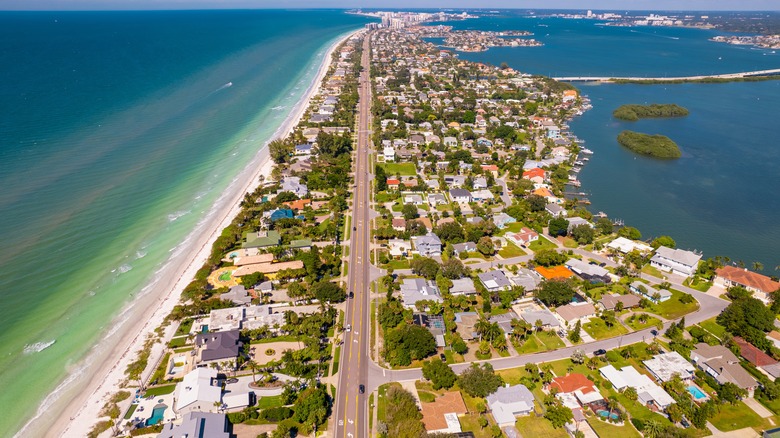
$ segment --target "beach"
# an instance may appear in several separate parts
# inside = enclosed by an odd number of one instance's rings
[[[158,273],[152,284],[121,312],[102,343],[112,342],[115,346],[109,353],[106,349],[94,348],[82,363],[73,367],[69,378],[54,391],[62,394],[57,398],[44,400],[35,418],[15,436],[35,435],[77,437],[86,436],[99,416],[100,411],[110,395],[121,389],[127,365],[133,361],[149,336],[153,334],[180,300],[180,294],[209,256],[212,244],[239,211],[239,204],[245,193],[253,191],[259,185],[261,176],[268,177],[273,167],[267,147],[262,147],[214,204],[209,214],[192,232]],[[352,32],[332,44],[327,50],[317,73],[304,95],[272,137],[277,138],[287,136],[299,122],[312,98],[318,93],[322,80],[330,65],[334,49],[356,32]],[[151,352],[145,377],[152,373],[164,352],[163,345],[176,327],[167,327],[162,343],[157,343]],[[43,415],[57,418],[44,427],[35,420]],[[80,388],[71,388],[76,380],[88,380]]]

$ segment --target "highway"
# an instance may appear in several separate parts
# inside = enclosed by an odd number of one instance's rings
[[[371,93],[369,75],[369,38],[367,34],[364,41],[361,64],[364,68],[360,75],[357,132],[357,141],[355,163],[355,185],[352,212],[352,223],[353,229],[350,236],[350,252],[348,270],[348,291],[354,292],[354,298],[347,300],[344,325],[352,329],[344,332],[336,397],[334,407],[336,423],[334,436],[344,438],[362,438],[368,436],[367,403],[369,392],[361,393],[360,386],[368,387],[369,343],[370,324],[369,309],[370,266],[369,251],[370,231],[369,214],[370,186],[369,167],[371,100]]]

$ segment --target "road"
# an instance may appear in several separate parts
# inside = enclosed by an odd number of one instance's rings
[[[350,250],[348,288],[355,296],[346,303],[345,326],[349,325],[351,330],[343,334],[344,345],[342,346],[337,391],[334,407],[336,422],[335,437],[351,438],[368,437],[367,400],[369,393],[361,394],[359,390],[360,385],[367,385],[369,358],[368,352],[370,327],[369,306],[370,265],[369,250],[370,233],[369,212],[370,188],[369,163],[370,136],[369,121],[370,117],[371,93],[369,75],[369,36],[365,37],[361,63],[363,67],[360,77],[358,112],[354,200],[352,220],[353,229],[350,239]]]

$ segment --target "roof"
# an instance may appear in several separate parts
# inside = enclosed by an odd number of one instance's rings
[[[478,277],[483,284],[484,284],[486,288],[490,289],[511,287],[512,286],[509,280],[503,271],[499,270],[495,270],[477,274]]]
[[[543,169],[539,168],[534,168],[523,172],[522,177],[524,178],[531,179],[529,178],[539,177],[544,178],[545,176],[545,172]]]
[[[583,394],[596,391],[595,384],[584,375],[579,373],[572,373],[565,376],[554,378],[550,385],[552,387],[556,388],[563,393],[571,393],[575,391],[580,390]]]
[[[756,289],[765,293],[769,293],[780,290],[780,282],[774,281],[769,277],[761,274],[744,269],[731,266],[725,266],[716,270],[716,274],[717,276],[750,288]]]
[[[184,380],[176,385],[176,410],[178,411],[191,405],[198,403],[197,410],[209,410],[213,408],[215,402],[220,402],[222,391],[221,386],[212,384],[217,377],[217,373],[216,369],[201,367],[195,369],[184,376]]]
[[[476,293],[476,289],[473,280],[469,277],[452,280],[452,286],[450,289],[450,294],[467,293]]]
[[[666,353],[657,355],[651,359],[643,361],[644,364],[653,375],[660,380],[664,382],[671,380],[675,374],[684,379],[691,376],[695,371],[694,366],[687,360],[675,351]]]
[[[595,315],[596,311],[595,307],[589,303],[578,303],[576,304],[569,304],[556,308],[556,312],[566,321],[570,321],[589,316]]]
[[[212,438],[230,438],[229,425],[225,414],[221,414],[201,412],[191,412],[183,415],[183,422],[177,426],[172,423],[165,423],[162,431],[156,438],[205,437]]]
[[[238,355],[241,344],[239,340],[239,330],[232,330],[222,332],[201,334],[197,335],[195,340],[195,344],[204,348],[201,354],[201,360],[206,361],[225,359],[235,359]]]
[[[777,362],[765,353],[742,338],[734,336],[733,340],[739,347],[741,356],[757,367],[776,364]]]
[[[229,291],[220,295],[220,300],[225,300],[230,301],[238,305],[245,305],[250,303],[252,298],[249,295],[246,289],[243,285],[237,285],[231,287]]]
[[[554,327],[559,327],[560,323],[553,313],[548,310],[541,310],[537,311],[525,311],[520,313],[519,316],[525,321],[530,324],[535,324],[536,320],[541,320],[543,325],[546,325]]]
[[[538,272],[546,279],[561,278],[570,278],[574,276],[574,273],[570,271],[570,270],[563,266],[555,266],[550,268],[541,266],[538,266],[534,268]]]
[[[647,296],[652,298],[656,292],[662,298],[667,297],[671,297],[672,293],[666,289],[657,289],[650,285],[637,280],[630,284],[630,289],[638,291]],[[644,288],[646,292],[641,292],[640,287]]]
[[[304,266],[303,262],[299,260],[292,261],[275,263],[263,263],[241,266],[233,272],[233,277],[239,277],[256,273],[272,274],[286,269],[302,269]]]
[[[460,188],[454,188],[449,190],[450,195],[454,198],[463,197],[471,197],[471,193],[468,190]]]
[[[740,360],[729,349],[721,345],[711,345],[704,343],[697,343],[695,349],[690,353],[701,357],[704,361],[715,358],[720,358],[730,362],[737,362]]]
[[[600,301],[601,305],[607,310],[611,310],[615,308],[616,304],[619,302],[623,303],[623,308],[629,308],[634,307],[639,305],[641,299],[638,295],[630,294],[625,295],[609,294],[605,294]]]
[[[578,274],[583,274],[594,277],[608,277],[609,271],[602,267],[597,265],[591,264],[575,258],[569,259],[565,264],[565,265],[573,271]]]
[[[511,423],[515,422],[515,415],[520,413],[531,412],[534,408],[534,395],[523,385],[519,384],[514,386],[504,387],[499,387],[496,392],[486,397],[486,401],[491,411],[494,418],[498,424]]]
[[[626,366],[619,370],[610,365],[599,369],[600,372],[616,389],[621,390],[626,387],[632,387],[636,389],[640,401],[645,404],[651,401],[660,406],[664,407],[674,403],[674,399],[646,375],[639,373],[633,366]]]
[[[652,247],[645,244],[641,242],[636,242],[631,240],[624,237],[618,237],[612,241],[607,244],[607,248],[612,248],[624,253],[632,252],[635,249],[641,252],[648,252],[652,250]]]
[[[415,305],[418,301],[425,300],[433,300],[439,302],[443,301],[438,288],[434,281],[427,281],[421,278],[414,278],[410,279],[405,279],[401,285],[400,290],[404,306],[410,307]]]
[[[236,266],[241,266],[253,264],[264,263],[269,263],[273,262],[274,258],[273,254],[267,253],[269,254],[260,254],[252,256],[235,257],[233,260],[233,264]]]
[[[245,248],[251,248],[273,246],[278,245],[281,239],[280,232],[273,230],[266,231],[260,231],[247,234],[246,241],[242,246]]]
[[[706,365],[717,372],[718,376],[714,378],[720,383],[724,384],[727,382],[731,382],[744,389],[754,388],[757,384],[757,380],[750,375],[739,363],[735,363],[719,358],[706,361]]]
[[[436,431],[450,428],[445,416],[445,414],[453,413],[457,415],[465,414],[467,411],[464,401],[459,391],[451,391],[437,397],[434,402],[421,404],[421,409],[423,417],[423,422],[427,431]]]
[[[544,187],[542,187],[536,189],[532,191],[532,194],[544,197],[554,197],[553,193],[548,189]]]
[[[660,246],[656,251],[654,258],[657,256],[689,267],[696,267],[702,256],[693,252],[680,249],[674,249],[663,246]]]

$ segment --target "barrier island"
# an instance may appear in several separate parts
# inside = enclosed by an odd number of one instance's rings
[[[618,119],[628,121],[636,121],[645,118],[660,118],[683,117],[688,115],[689,111],[685,108],[675,104],[653,104],[649,105],[627,104],[619,107],[613,112],[613,116]]]
[[[636,153],[657,158],[680,158],[681,152],[677,144],[668,137],[661,135],[653,135],[626,130],[620,133],[617,138],[618,143]]]

